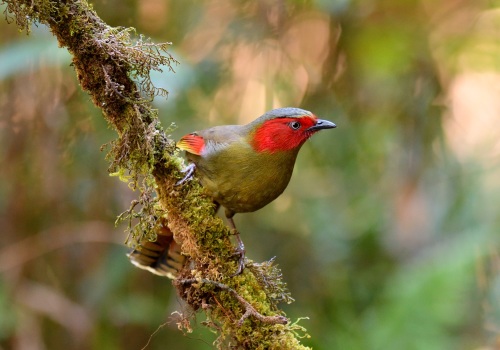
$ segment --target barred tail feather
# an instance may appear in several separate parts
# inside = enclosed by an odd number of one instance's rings
[[[174,241],[172,232],[165,226],[163,226],[161,232],[158,232],[157,239],[156,241],[152,242],[148,240],[141,241],[136,247],[129,252],[128,256],[132,264],[139,268],[146,270],[157,275],[175,279],[181,269],[184,265],[186,259],[185,256],[181,255],[180,245]]]

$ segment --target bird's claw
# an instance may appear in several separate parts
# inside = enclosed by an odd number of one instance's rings
[[[237,271],[233,274],[230,276],[233,277],[239,275],[242,273],[245,267],[245,258],[246,260],[245,254],[246,250],[243,242],[239,236],[239,235],[238,231],[234,230],[233,234],[235,235],[238,242],[238,244],[233,255],[234,256],[238,256],[238,267]]]
[[[245,267],[245,249],[241,250],[241,247],[239,247],[235,250],[234,255],[234,256],[238,256],[238,268],[235,273],[230,276],[231,277],[237,276],[241,274],[243,271]]]
[[[176,183],[176,186],[182,185],[184,183],[192,179],[194,171],[195,171],[196,167],[197,166],[193,163],[189,163],[185,168],[181,170],[181,173],[187,174],[183,178]]]

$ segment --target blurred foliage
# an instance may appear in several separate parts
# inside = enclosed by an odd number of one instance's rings
[[[312,337],[304,343],[319,349],[498,349],[500,336],[500,260],[499,256],[500,202],[498,119],[500,112],[499,32],[500,14],[495,2],[479,0],[442,1],[268,0],[249,1],[109,0],[93,4],[100,16],[112,26],[131,26],[160,42],[171,41],[179,65],[174,73],[154,74],[154,83],[171,91],[167,99],[156,100],[164,126],[176,122],[175,139],[193,130],[219,124],[248,122],[274,106],[299,106],[337,123],[337,130],[315,136],[303,147],[290,186],[278,200],[258,212],[236,216],[250,258],[263,261],[275,256],[296,302],[284,307],[291,318],[307,315],[310,319],[301,321]],[[199,325],[191,335],[178,332],[174,310],[183,310],[169,281],[134,268],[125,256],[123,227],[112,227],[116,217],[136,195],[109,174],[100,146],[116,137],[76,83],[69,55],[58,47],[46,28],[33,26],[30,37],[18,32],[17,26],[0,20],[0,227],[0,349],[141,349],[210,349],[214,336]]]

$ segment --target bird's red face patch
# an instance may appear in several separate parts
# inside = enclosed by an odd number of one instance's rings
[[[257,152],[267,152],[274,153],[280,151],[287,151],[301,146],[315,131],[307,130],[316,124],[316,117],[307,115],[300,117],[292,117],[278,118],[267,120],[255,130],[253,137],[253,143],[252,145]]]

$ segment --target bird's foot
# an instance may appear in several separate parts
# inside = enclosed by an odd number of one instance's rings
[[[234,234],[237,240],[237,246],[233,256],[238,257],[238,267],[237,271],[233,274],[230,276],[233,277],[239,275],[242,273],[245,267],[245,261],[246,257],[245,256],[245,252],[246,252],[244,244],[239,235],[238,231],[234,230]]]
[[[179,180],[176,184],[176,186],[182,185],[184,183],[192,179],[194,171],[195,171],[196,167],[197,166],[193,163],[189,163],[185,168],[181,170],[181,174],[182,173],[186,174],[183,179]]]
[[[237,276],[241,274],[243,271],[245,267],[245,250],[243,250],[241,251],[238,247],[233,254],[236,257],[238,257],[238,268],[235,273],[230,276],[232,277]]]

